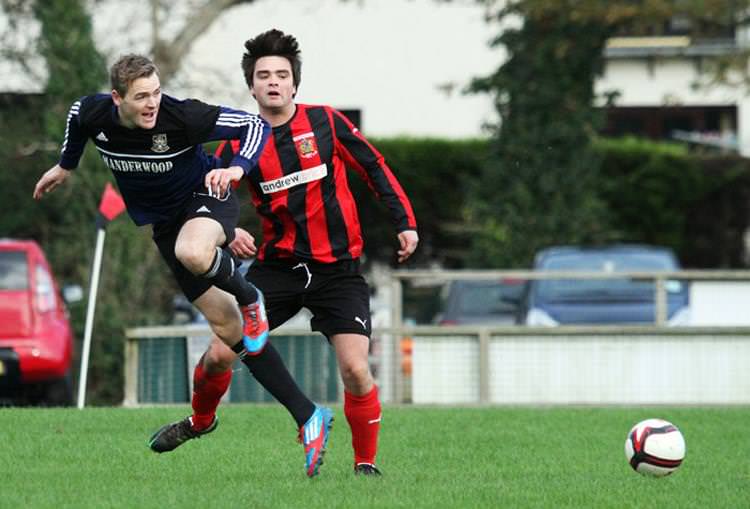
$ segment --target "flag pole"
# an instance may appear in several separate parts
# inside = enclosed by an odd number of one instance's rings
[[[81,356],[81,362],[77,406],[79,410],[85,407],[85,396],[90,349],[93,327],[94,316],[101,264],[105,234],[105,228],[98,228],[97,239],[89,293],[84,333],[83,348]]]
[[[77,404],[78,409],[83,409],[85,405],[85,398],[88,368],[91,345],[95,311],[103,251],[106,227],[109,222],[126,210],[125,202],[109,182],[105,186],[96,219],[97,238],[91,277],[81,358]]]

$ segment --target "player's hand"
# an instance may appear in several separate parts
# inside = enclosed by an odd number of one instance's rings
[[[63,168],[58,164],[45,172],[36,184],[33,193],[33,198],[37,200],[41,199],[44,194],[50,192],[65,181],[69,176],[71,172]]]
[[[232,182],[240,180],[244,175],[243,169],[239,166],[232,166],[234,167],[216,169],[212,170],[205,175],[205,185],[208,191],[209,195],[218,198],[222,198],[226,196]]]
[[[400,248],[397,253],[398,255],[398,262],[401,263],[410,257],[412,253],[416,250],[419,240],[417,232],[414,230],[407,230],[398,234],[398,239],[400,244]]]
[[[241,228],[235,228],[235,239],[228,245],[234,255],[240,258],[249,258],[253,256],[257,253],[257,250],[254,237],[248,232]]]

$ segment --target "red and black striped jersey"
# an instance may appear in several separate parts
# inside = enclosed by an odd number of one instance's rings
[[[346,167],[356,171],[388,209],[397,232],[416,230],[417,225],[410,201],[382,156],[344,115],[331,107],[297,104],[294,116],[286,124],[275,127],[260,157],[258,170],[246,176],[254,205],[262,219],[263,241],[258,252],[258,259],[287,258],[323,263],[357,259],[362,253],[363,241],[356,203],[348,184]],[[221,143],[214,156],[223,161],[229,160],[237,149],[237,141]]]

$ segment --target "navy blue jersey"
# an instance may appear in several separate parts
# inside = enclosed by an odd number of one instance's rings
[[[247,175],[254,167],[270,132],[270,126],[258,115],[221,106],[210,105],[194,99],[180,100],[166,95],[162,96],[155,127],[151,129],[127,128],[120,124],[116,105],[109,94],[98,94],[84,97],[74,103],[69,111],[59,166],[68,169],[76,168],[88,138],[92,140],[103,160],[113,173],[132,220],[138,225],[168,221],[181,211],[186,200],[192,197],[192,193],[203,185],[205,175],[213,168],[213,160],[203,151],[202,142],[238,137],[241,141],[241,149],[232,159],[230,166],[241,166]]]

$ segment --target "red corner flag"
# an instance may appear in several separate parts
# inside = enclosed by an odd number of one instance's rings
[[[122,198],[108,181],[104,189],[96,219],[97,236],[92,273],[90,284],[82,351],[81,356],[81,369],[79,379],[78,401],[77,405],[79,409],[84,408],[88,366],[93,327],[97,291],[103,251],[104,240],[106,233],[106,225],[124,211],[126,207]]]
[[[107,182],[101,200],[99,207],[99,213],[97,219],[97,227],[106,227],[107,223],[122,213],[126,208],[125,204],[121,196],[113,187],[111,183]]]

